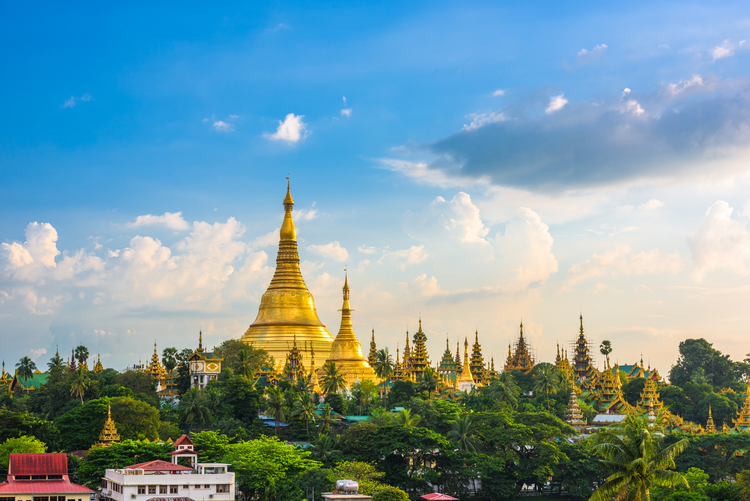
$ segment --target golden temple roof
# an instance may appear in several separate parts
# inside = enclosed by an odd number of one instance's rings
[[[313,297],[305,283],[300,270],[295,227],[293,219],[293,200],[288,182],[287,192],[283,202],[285,214],[280,231],[280,238],[274,275],[268,287],[267,291],[263,294],[256,319],[242,337],[242,341],[265,350],[280,364],[285,360],[291,343],[295,339],[301,343],[309,343],[323,359],[327,359],[330,353],[333,339],[319,318],[315,306]]]
[[[108,415],[103,428],[99,435],[98,440],[92,447],[105,447],[114,442],[120,442],[120,437],[116,428],[115,423],[112,419],[111,414],[111,405],[108,403]]]

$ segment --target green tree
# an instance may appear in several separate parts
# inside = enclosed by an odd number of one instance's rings
[[[399,380],[394,382],[389,393],[390,393],[390,399],[393,406],[397,406],[405,404],[415,396],[415,385],[411,381]]]
[[[337,440],[329,434],[320,432],[316,436],[312,442],[312,457],[321,461],[325,464],[329,464],[332,458],[341,453],[341,451],[337,449]]]
[[[346,381],[340,367],[336,365],[336,363],[332,361],[326,361],[322,367],[323,375],[320,382],[323,392],[327,394],[332,393],[337,393],[342,390],[343,390],[346,385]]]
[[[261,392],[257,390],[253,381],[244,376],[231,374],[227,376],[224,374],[216,386],[221,396],[221,406],[226,406],[232,417],[242,422],[243,426],[247,428],[261,425],[257,417],[260,409],[262,396]],[[212,412],[217,413],[216,407]],[[212,382],[211,385],[216,384]]]
[[[234,372],[239,375],[246,377],[252,377],[253,372],[252,365],[252,361],[246,349],[242,349],[237,352],[236,361]]]
[[[266,389],[265,408],[266,412],[269,412],[275,421],[274,434],[278,435],[279,426],[282,420],[285,420],[285,405],[283,393],[279,387],[271,386]]]
[[[439,384],[439,380],[435,372],[431,367],[426,367],[422,375],[419,383],[419,387],[421,391],[427,391],[430,399],[432,399],[433,395]]]
[[[379,379],[384,380],[389,379],[393,371],[393,359],[387,348],[376,351],[376,362],[374,368],[375,372]]]
[[[89,351],[87,347],[82,344],[75,348],[74,356],[78,362],[79,366],[86,364],[89,356]]]
[[[609,340],[603,340],[600,346],[600,353],[605,356],[607,364],[608,367],[609,365],[609,356],[612,352],[613,351],[611,343]]]
[[[402,409],[395,414],[395,421],[394,421],[396,425],[405,428],[413,428],[417,426],[420,420],[420,415],[412,414],[409,409]]]
[[[264,350],[248,344],[238,339],[230,339],[223,342],[218,346],[214,347],[214,352],[223,357],[224,361],[222,363],[223,367],[229,368],[237,374],[237,366],[239,359],[238,355],[240,351],[244,350],[250,365],[251,372],[257,372],[263,367],[275,367],[273,358]]]
[[[146,373],[130,370],[120,374],[116,377],[115,384],[130,389],[133,393],[135,395],[143,393],[156,400],[158,397],[156,393],[154,383],[150,375]]]
[[[179,351],[174,347],[168,347],[163,349],[162,356],[162,362],[164,366],[167,373],[171,373],[178,364],[177,356]]]
[[[224,456],[224,462],[231,463],[236,474],[242,493],[251,499],[268,499],[267,488],[281,484],[286,479],[291,479],[307,471],[321,467],[321,463],[314,460],[309,459],[310,453],[285,444],[274,437],[261,436],[258,439],[229,445]]]
[[[455,421],[453,428],[448,434],[448,439],[461,451],[476,453],[480,445],[480,441],[475,437],[476,429],[468,415]]]
[[[159,416],[159,411],[155,408],[143,402],[130,397],[115,397],[110,400],[112,417],[116,424],[117,429],[122,439],[144,439],[155,440],[159,438],[158,430],[160,425]]]
[[[676,385],[683,388],[693,375],[697,373],[698,369],[704,369],[704,377],[710,378],[714,391],[718,391],[725,387],[732,387],[743,375],[743,364],[730,361],[729,355],[725,355],[713,348],[713,345],[701,337],[700,339],[688,339],[679,343],[679,357],[676,364],[672,367],[669,373],[669,379],[672,385]]]
[[[517,407],[520,388],[516,381],[512,371],[503,371],[499,376],[492,381],[488,388],[488,392],[492,398],[508,405],[513,408]]]
[[[108,398],[89,400],[83,405],[78,405],[60,416],[55,421],[55,425],[61,436],[61,449],[69,451],[89,449],[96,441],[103,427],[107,414]]]
[[[230,443],[230,438],[223,434],[218,433],[214,431],[191,432],[191,438],[195,445],[195,450],[199,452],[199,458],[200,462],[220,462],[225,454]]]
[[[0,445],[0,468],[7,470],[9,463],[9,456],[13,453],[45,453],[47,448],[46,444],[33,437],[25,436],[15,438],[10,438]]]
[[[384,486],[373,495],[372,500],[375,501],[409,501],[409,497],[407,493],[397,487],[388,486]]]
[[[203,392],[197,388],[192,387],[184,394],[179,404],[178,408],[181,418],[190,430],[195,422],[203,424],[210,422],[212,417],[208,405],[207,401]]]
[[[358,415],[363,415],[362,407],[364,406],[366,410],[372,401],[376,400],[378,391],[376,385],[371,380],[356,381],[352,386],[352,396],[358,407]]]
[[[103,472],[107,469],[112,469],[155,460],[162,460],[171,462],[170,452],[175,451],[171,443],[140,442],[126,440],[120,443],[114,443],[106,447],[96,447],[90,450],[81,461],[76,472],[78,482],[90,488],[95,489],[101,485]]]
[[[321,415],[319,419],[320,423],[320,428],[326,433],[330,433],[333,424],[335,423],[335,419],[332,413],[332,407],[326,403],[322,410]]]
[[[298,397],[293,406],[292,416],[304,420],[305,424],[306,436],[309,436],[309,425],[311,421],[314,423],[317,417],[315,404],[312,400],[311,395],[307,393],[301,393]]]
[[[618,499],[624,499],[641,501],[650,499],[650,490],[656,485],[667,487],[689,486],[683,475],[669,469],[675,467],[674,458],[688,447],[688,441],[685,439],[664,447],[662,443],[663,436],[660,425],[664,417],[661,411],[654,422],[649,422],[649,416],[629,414],[621,424],[600,432],[594,436],[594,450],[602,457],[601,464],[610,474],[605,483],[599,487],[591,497],[591,501],[602,501]]]
[[[20,378],[24,380],[26,391],[28,395],[29,390],[28,386],[28,382],[33,376],[34,372],[37,368],[35,362],[27,356],[22,357],[18,363],[16,363],[17,373]]]
[[[18,438],[24,436],[32,436],[47,444],[53,450],[57,448],[57,442],[59,442],[59,435],[53,423],[39,418],[26,412],[15,412],[3,406],[0,409],[0,443],[4,442],[12,438]]]
[[[79,366],[73,374],[71,381],[71,396],[79,396],[82,404],[83,404],[83,398],[85,391],[89,386],[91,382],[89,372],[84,366]]]
[[[359,493],[366,495],[373,495],[388,486],[381,481],[386,474],[377,470],[375,464],[366,462],[352,461],[339,462],[330,472],[329,477],[332,481],[344,479],[356,481],[359,485]]]
[[[47,364],[50,376],[46,383],[61,381],[64,377],[67,367],[64,359],[58,355],[54,355]]]
[[[549,398],[549,393],[557,393],[562,384],[562,379],[561,374],[557,371],[555,367],[550,364],[539,364],[534,369],[534,375],[535,381],[534,388],[534,392],[540,392],[546,394],[548,412],[550,407]]]

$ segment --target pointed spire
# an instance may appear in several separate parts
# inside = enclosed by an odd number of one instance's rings
[[[59,345],[58,343],[56,351],[56,355],[54,356],[58,357],[60,356],[59,353]]]
[[[580,314],[580,331],[579,331],[582,336],[584,332],[583,326],[582,315],[583,314]]]
[[[294,203],[290,190],[290,179],[291,178],[287,177],[288,184],[287,191],[285,198],[283,202],[285,205],[289,204],[293,205]]]
[[[202,330],[203,329],[199,330],[199,344],[198,351],[201,352],[203,351],[202,340]]]
[[[523,323],[521,319],[520,326],[520,338],[523,339]]]

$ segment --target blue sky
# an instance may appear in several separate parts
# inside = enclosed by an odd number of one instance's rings
[[[350,268],[355,325],[362,341],[373,326],[378,340],[393,351],[422,313],[433,360],[440,358],[446,334],[452,343],[478,329],[486,351],[502,361],[521,318],[541,360],[553,358],[556,343],[571,342],[582,310],[592,341],[612,340],[614,358],[628,364],[643,355],[666,374],[682,338],[703,336],[738,359],[750,350],[747,342],[750,259],[748,153],[750,134],[750,13],[745,3],[631,3],[626,6],[423,2],[363,4],[343,3],[206,6],[202,4],[37,6],[13,5],[3,17],[0,38],[5,48],[0,153],[0,311],[6,343],[2,356],[10,363],[29,353],[44,363],[58,343],[64,352],[80,342],[101,353],[105,363],[119,368],[149,355],[152,344],[190,346],[202,326],[210,344],[241,335],[255,316],[258,300],[271,277],[286,174],[292,176],[304,273],[329,331],[336,335],[343,266]]]

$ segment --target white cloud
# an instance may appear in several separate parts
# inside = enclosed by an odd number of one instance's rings
[[[365,245],[360,245],[362,246],[358,246],[358,251],[364,254],[373,254],[377,252],[377,249],[374,247],[369,247]]]
[[[343,248],[337,240],[328,244],[322,245],[313,245],[305,247],[307,250],[323,257],[329,257],[337,261],[342,262],[346,261],[349,256],[348,252],[344,247]]]
[[[566,285],[572,285],[591,278],[622,275],[639,275],[669,272],[674,274],[681,270],[683,266],[682,258],[676,250],[673,254],[662,255],[657,248],[647,252],[642,250],[639,254],[634,253],[630,246],[622,244],[617,245],[601,254],[595,254],[589,259],[583,262],[575,264],[568,270]]]
[[[744,40],[741,40],[738,44],[740,47],[744,45],[746,41],[747,40],[742,39]]]
[[[578,62],[583,64],[588,63],[602,56],[605,52],[608,47],[605,43],[597,45],[590,51],[585,48],[578,52],[577,57]]]
[[[408,286],[409,292],[416,292],[418,295],[427,297],[436,296],[447,295],[450,293],[442,289],[437,283],[437,278],[433,276],[429,278],[424,273],[417,276]]]
[[[345,116],[348,118],[350,118],[352,113],[352,108],[346,108],[340,110],[340,114],[343,116]]]
[[[409,236],[417,240],[425,241],[434,238],[439,235],[446,235],[448,239],[462,243],[475,243],[488,244],[485,238],[489,231],[482,222],[479,210],[472,202],[470,197],[467,193],[459,192],[449,202],[440,196],[436,197],[425,209],[415,214],[409,211],[405,214],[402,225]],[[443,241],[442,236],[437,239]]]
[[[699,75],[694,75],[688,80],[681,80],[677,83],[668,83],[667,88],[668,92],[673,95],[677,95],[681,93],[687,89],[691,87],[701,87],[705,84],[703,78]]]
[[[554,240],[550,234],[548,225],[542,222],[538,214],[529,208],[519,207],[515,216],[507,224],[503,235],[499,235],[495,238],[501,257],[501,269],[507,270],[512,274],[507,284],[515,290],[520,290],[535,282],[543,282],[552,274],[558,272],[558,263],[552,251]]]
[[[278,228],[270,232],[260,236],[256,238],[250,242],[250,246],[254,248],[261,248],[277,244],[280,238],[279,229]]]
[[[316,202],[314,202],[309,209],[304,208],[298,209],[293,210],[293,216],[295,220],[302,221],[309,221],[317,218],[318,214],[318,209],[316,209]]]
[[[750,232],[746,229],[746,224],[732,219],[733,210],[726,201],[717,201],[707,211],[705,216],[699,225],[696,234],[688,237],[688,243],[691,251],[693,266],[690,277],[697,282],[702,282],[708,272],[715,270],[720,270],[744,276],[750,273]]]
[[[34,361],[35,361],[42,355],[47,353],[47,351],[44,347],[39,349],[34,349],[30,350],[31,357],[30,358]]]
[[[618,231],[614,231],[609,233],[608,235],[611,239],[612,238],[620,234],[631,232],[637,230],[638,228],[633,226],[629,226],[621,229]]]
[[[492,94],[492,96],[498,97],[496,96],[501,96],[505,95],[505,91],[502,89],[496,89]]]
[[[342,98],[343,100],[343,102],[346,106],[347,102],[347,99],[344,95]]]
[[[650,199],[649,201],[639,206],[640,211],[641,210],[651,210],[663,207],[664,203],[656,199]]]
[[[419,183],[444,188],[458,187],[459,188],[468,188],[480,185],[489,185],[489,178],[485,176],[477,178],[473,178],[462,175],[454,175],[450,170],[434,167],[425,162],[418,162],[395,159],[384,158],[379,160],[380,164],[389,170],[399,173],[408,177]]]
[[[721,46],[716,46],[711,52],[714,61],[718,59],[725,58],[734,55],[734,48],[727,39]]]
[[[568,100],[564,98],[564,94],[559,94],[561,95],[555,96],[550,98],[550,105],[546,108],[545,113],[550,114],[560,110],[568,103]]]
[[[412,265],[420,264],[426,260],[430,255],[425,250],[424,244],[419,246],[412,246],[408,249],[393,251],[385,251],[377,263],[381,264],[387,261],[393,261],[397,262],[399,267],[402,271]]]
[[[92,97],[88,92],[79,98],[72,96],[67,100],[65,102],[62,106],[62,108],[72,108],[77,105],[79,101],[87,102],[92,100]]]
[[[617,209],[622,212],[628,212],[632,211],[634,207],[633,206],[628,204],[629,205],[618,206]]]
[[[220,121],[215,121],[212,126],[216,131],[221,132],[229,132],[234,130],[234,126],[232,124],[219,120]]]
[[[469,124],[463,124],[462,130],[468,131],[477,129],[483,126],[494,123],[505,121],[506,119],[502,112],[493,112],[491,111],[487,113],[473,113],[466,116],[467,118],[471,118],[472,122]]]
[[[306,124],[302,120],[305,115],[294,115],[293,113],[289,113],[283,122],[279,120],[279,125],[275,133],[263,133],[263,137],[270,140],[284,141],[290,143],[295,143],[306,137],[310,133],[306,129]]]
[[[182,212],[174,212],[176,213],[165,212],[164,214],[159,216],[150,214],[138,216],[135,221],[125,224],[125,227],[132,228],[155,226],[159,226],[178,231],[182,231],[190,229],[190,225],[182,218]]]

